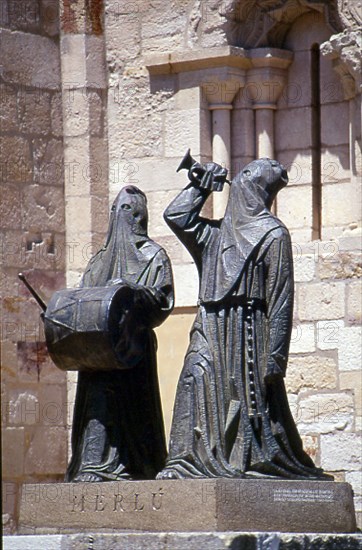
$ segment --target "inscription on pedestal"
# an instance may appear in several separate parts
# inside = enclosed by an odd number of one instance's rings
[[[274,501],[279,502],[288,502],[292,501],[299,502],[329,502],[334,501],[334,494],[333,490],[295,489],[285,488],[278,488],[273,491],[273,497]]]
[[[102,530],[199,531],[271,531],[312,532],[354,532],[356,527],[353,509],[352,491],[348,483],[253,480],[206,479],[202,480],[164,480],[124,482],[27,485],[23,487],[20,511],[20,524],[21,534],[32,534],[38,529],[65,532],[74,532],[84,529]]]
[[[77,495],[73,495],[70,505],[70,512],[119,512],[124,513],[141,512],[160,511],[162,508],[162,498],[164,493],[161,488],[158,492],[146,493],[131,492],[115,493],[111,498],[102,494],[92,495],[81,494]]]

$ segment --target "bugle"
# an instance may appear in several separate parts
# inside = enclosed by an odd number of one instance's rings
[[[227,179],[227,169],[215,163],[211,162],[202,165],[193,158],[190,153],[190,149],[188,149],[183,158],[176,171],[178,172],[183,169],[188,170],[188,176],[190,180],[198,185],[198,187],[206,189],[210,191],[222,191],[225,182],[230,183]]]

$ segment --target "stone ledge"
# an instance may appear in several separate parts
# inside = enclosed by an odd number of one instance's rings
[[[125,481],[101,483],[64,483],[23,485],[21,498],[19,528],[20,534],[59,534],[89,531],[120,531],[124,530],[149,531],[266,531],[326,533],[352,533],[356,531],[356,526],[351,486],[347,483],[308,481],[245,479],[238,480],[219,478],[196,480]]]
[[[45,548],[49,550],[83,550],[88,547],[94,550],[113,550],[117,548],[126,548],[130,550],[224,550],[258,550],[262,548],[266,550],[333,550],[337,548],[345,550],[357,550],[361,549],[362,536],[358,534],[322,534],[324,535],[285,533],[243,533],[239,532],[205,533],[196,532],[192,533],[159,533],[146,532],[142,533],[96,533],[65,535],[44,535],[4,536],[3,541],[4,550],[32,550],[36,548]]]
[[[248,69],[254,67],[263,67],[271,65],[283,69],[288,67],[293,57],[292,51],[273,48],[261,48],[250,50],[234,46],[220,46],[222,47],[209,48],[201,50],[191,50],[184,52],[173,52],[153,55],[146,57],[145,65],[151,75],[178,73],[189,71],[225,67],[225,66],[243,69]]]

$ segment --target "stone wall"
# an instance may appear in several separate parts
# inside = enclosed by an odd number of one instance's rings
[[[3,511],[5,515],[5,530],[12,531],[15,527],[19,486],[24,482],[61,480],[66,464],[66,397],[65,374],[54,367],[47,354],[39,308],[17,276],[21,270],[47,302],[54,290],[65,286],[65,231],[63,175],[64,171],[59,39],[59,17],[56,3],[44,0],[37,2],[1,2],[2,71],[0,75],[1,87],[1,167],[2,299],[1,318],[2,340],[1,360],[2,398],[2,429]]]
[[[294,54],[274,111],[272,140],[275,155],[290,171],[290,185],[278,196],[277,213],[290,229],[293,241],[296,287],[295,320],[288,373],[286,380],[290,402],[307,450],[318,464],[334,474],[337,479],[351,481],[355,491],[355,502],[360,522],[362,508],[360,488],[361,378],[359,369],[361,361],[360,328],[361,305],[360,292],[361,261],[359,253],[361,241],[358,179],[361,175],[360,128],[358,117],[352,115],[360,110],[360,95],[358,90],[349,98],[332,57],[319,57],[319,158],[321,191],[319,239],[314,228],[316,214],[312,188],[315,178],[315,156],[316,142],[311,83],[311,48],[315,43],[322,44],[336,31],[322,14],[312,10],[290,16],[288,29],[274,36],[273,46],[285,48]],[[226,46],[235,35],[225,23],[225,18],[216,4],[183,2],[179,1],[162,8],[156,3],[148,7],[141,1],[120,11],[118,3],[108,2],[105,19],[106,51],[109,74],[108,123],[111,176],[117,173],[119,180],[110,180],[110,196],[114,196],[121,183],[133,182],[147,192],[150,208],[151,236],[167,248],[173,262],[176,292],[176,311],[159,330],[159,370],[167,433],[170,426],[175,389],[187,345],[185,334],[193,320],[197,295],[197,274],[190,257],[164,224],[160,214],[186,181],[186,173],[174,174],[187,146],[196,159],[209,160],[213,155],[213,119],[208,106],[208,92],[212,89],[230,94],[230,75],[212,72],[216,62],[211,48]],[[241,62],[240,68],[246,71],[246,86],[235,94],[232,102],[230,167],[233,174],[256,155],[260,144],[254,135],[255,97],[251,91],[255,81],[248,79],[249,68]],[[248,47],[254,47],[252,28],[259,17],[251,15]],[[271,75],[266,71],[259,87],[267,86]],[[119,56],[120,36],[126,36]],[[207,212],[211,215],[216,206],[210,203]],[[226,63],[232,62],[224,50]],[[235,47],[243,44],[234,39]]]
[[[352,0],[338,10],[331,1],[323,12],[315,3],[280,2],[280,11],[270,12],[267,2],[252,3],[177,0],[170,2],[88,2],[81,0],[60,2],[60,15],[52,10],[57,2],[38,0],[32,12],[16,11],[5,2],[2,11],[6,63],[2,75],[4,158],[2,162],[4,185],[4,243],[3,366],[5,513],[16,519],[16,492],[20,482],[59,479],[66,467],[66,435],[70,428],[76,378],[54,370],[46,356],[37,307],[15,276],[22,269],[47,299],[54,289],[76,284],[92,252],[101,244],[106,227],[109,204],[123,185],[136,184],[148,194],[151,237],[165,247],[173,262],[177,306],[171,318],[157,330],[159,341],[159,372],[166,428],[169,433],[176,385],[196,308],[198,281],[192,259],[163,222],[162,211],[187,181],[186,173],[174,173],[188,146],[196,160],[225,162],[233,175],[254,156],[276,156],[289,169],[290,183],[278,196],[276,212],[292,233],[296,284],[295,319],[289,366],[286,380],[291,406],[308,452],[325,469],[353,484],[360,521],[362,512],[360,485],[361,396],[360,355],[361,287],[359,182],[361,175],[360,81],[354,34],[355,19]],[[319,106],[312,91],[312,46],[325,43],[319,59]],[[206,205],[206,215],[221,215],[224,202],[217,197]],[[59,406],[66,412],[59,418],[53,417]],[[223,112],[213,113],[216,103]]]

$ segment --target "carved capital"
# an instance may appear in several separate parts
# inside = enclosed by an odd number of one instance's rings
[[[321,46],[321,54],[330,57],[333,61],[333,68],[341,78],[344,91],[345,99],[349,99],[358,93],[361,93],[362,85],[362,55],[361,51],[362,45],[362,36],[359,31],[351,30],[345,30],[344,32],[331,36],[331,38]]]
[[[218,109],[231,109],[233,101],[240,88],[244,86],[245,80],[245,70],[226,67],[214,69],[207,70],[202,78],[201,83],[202,88],[211,110]]]
[[[264,108],[275,109],[277,102],[286,82],[287,74],[287,70],[292,60],[293,56],[292,52],[271,48],[260,48],[249,50],[248,54],[251,61],[252,67],[247,74],[247,79],[248,95],[253,100],[253,109]]]

